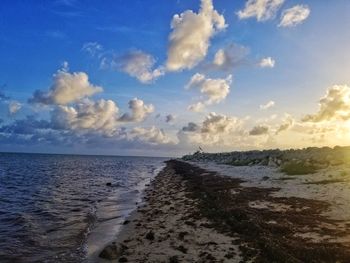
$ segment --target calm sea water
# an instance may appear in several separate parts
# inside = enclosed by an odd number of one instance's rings
[[[14,154],[0,153],[0,262],[79,262],[86,261],[107,242],[114,238],[117,231],[127,215],[136,208],[136,203],[140,201],[144,187],[164,165],[165,158],[93,156],[26,154]],[[109,182],[113,186],[106,186]]]

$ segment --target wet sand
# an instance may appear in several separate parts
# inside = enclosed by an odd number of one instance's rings
[[[145,204],[129,218],[115,242],[111,244],[102,251],[100,256],[112,259],[105,262],[350,262],[350,242],[337,242],[336,238],[348,236],[349,225],[341,221],[327,217],[323,214],[330,206],[327,202],[323,201],[294,197],[278,197],[273,194],[278,188],[263,188],[242,186],[244,181],[238,178],[223,176],[215,172],[211,172],[181,161],[168,161],[166,168],[162,170],[148,188],[145,197]]]

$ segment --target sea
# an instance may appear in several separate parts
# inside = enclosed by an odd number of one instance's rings
[[[165,158],[101,156],[0,153],[0,262],[95,262],[99,252],[105,245],[114,240],[125,220],[142,202],[143,193],[145,188],[160,170],[164,167]]]

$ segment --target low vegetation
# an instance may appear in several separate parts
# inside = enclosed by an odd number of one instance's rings
[[[282,165],[281,170],[283,172],[287,174],[288,175],[296,175],[311,174],[316,172],[317,171],[317,167],[314,165],[310,163],[297,161],[291,161]]]

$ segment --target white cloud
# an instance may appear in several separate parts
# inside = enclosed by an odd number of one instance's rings
[[[112,133],[116,129],[118,118],[119,109],[115,102],[111,100],[104,100],[103,99],[96,101],[86,100],[77,104],[74,106],[58,106],[52,113],[51,119],[54,126],[61,129],[74,130],[78,130],[97,131],[108,134]]]
[[[216,65],[221,66],[225,64],[226,62],[226,57],[223,49],[219,49],[215,55],[213,62]]]
[[[62,64],[62,69],[60,70],[65,71],[67,71],[65,72],[69,71],[69,65],[68,61],[63,61]]]
[[[129,101],[129,107],[131,111],[131,114],[127,113],[123,114],[120,118],[119,120],[123,122],[139,122],[144,120],[148,114],[154,112],[154,107],[152,104],[146,105],[142,100],[135,98]]]
[[[59,70],[54,76],[53,83],[48,91],[44,92],[40,90],[36,90],[33,97],[28,101],[32,103],[37,103],[49,105],[51,104],[64,105],[81,100],[82,99],[103,91],[102,87],[96,86],[90,83],[89,79],[87,74],[83,72],[70,73],[65,70]]]
[[[279,24],[280,27],[292,27],[297,25],[301,23],[305,20],[307,19],[310,14],[310,10],[308,6],[304,5],[297,5],[293,7],[283,11],[281,16],[281,20]]]
[[[259,66],[262,68],[273,68],[275,65],[275,61],[274,59],[270,57],[265,57],[267,58],[262,58],[259,63]]]
[[[279,8],[281,7],[284,2],[284,0],[248,0],[245,5],[244,9],[237,12],[238,17],[241,19],[245,19],[254,17],[259,21],[265,21],[270,19],[274,17]]]
[[[94,101],[86,99],[72,106],[59,105],[52,113],[51,120],[54,126],[60,129],[74,130],[79,131],[96,131],[108,135],[113,134],[121,123],[130,122],[142,122],[148,114],[154,111],[154,106],[151,104],[146,106],[142,100],[136,98],[129,101],[129,107],[131,110],[131,114],[126,113],[121,116],[119,114],[119,109],[117,105],[114,101],[101,99],[102,100]]]
[[[210,113],[204,120],[200,125],[191,122],[187,126],[183,127],[179,133],[178,132],[178,137],[181,142],[186,142],[205,145],[215,146],[232,146],[238,141],[245,135],[243,128],[243,121],[235,117],[230,117],[214,113]]]
[[[232,82],[232,75],[230,75],[225,79],[219,79],[221,78],[216,79],[206,78],[206,76],[202,74],[197,73],[193,76],[189,82],[186,86],[187,89],[199,89],[200,92],[206,96],[206,100],[202,102],[199,102],[190,106],[189,109],[196,111],[200,111],[205,105],[209,105],[220,102],[226,98],[230,91],[230,85]]]
[[[272,101],[269,101],[265,104],[260,105],[260,109],[262,110],[266,110],[271,108],[275,106],[275,102],[271,100]]]
[[[192,10],[188,10],[183,13],[174,15],[171,24],[172,31],[169,37],[168,60],[167,58],[166,66],[169,71],[177,71],[185,69],[190,69],[197,65],[201,61],[203,60],[207,53],[210,44],[210,40],[215,33],[227,28],[224,17],[215,10],[213,6],[212,0],[201,0],[201,7],[198,13],[193,12]]]
[[[333,120],[350,120],[350,87],[346,85],[334,85],[328,89],[325,96],[319,100],[319,109],[317,113],[308,115],[303,118],[303,122],[319,122]]]
[[[97,102],[85,101],[83,105],[74,107],[66,106],[58,106],[56,111],[52,112],[52,117],[51,121],[39,120],[32,116],[28,116],[24,119],[16,120],[11,123],[0,126],[0,131],[4,136],[0,137],[0,142],[9,141],[11,145],[18,144],[23,145],[43,145],[47,146],[58,145],[71,148],[73,144],[81,147],[92,146],[99,148],[112,149],[144,149],[146,145],[152,145],[152,150],[161,149],[155,146],[175,145],[175,141],[170,137],[166,135],[164,131],[154,126],[147,128],[137,127],[133,128],[117,127],[113,124],[115,123],[118,109],[113,102],[101,100]],[[80,107],[91,107],[86,115]]]
[[[239,126],[239,120],[236,118],[218,114],[214,113],[210,113],[206,118],[202,124],[201,132],[203,133],[214,134],[226,133],[235,129]]]
[[[134,140],[138,140],[152,145],[169,144],[174,144],[173,140],[165,134],[163,130],[158,128],[154,126],[152,126],[152,127],[148,129],[146,128],[136,127],[131,130],[128,135],[128,138]]]
[[[156,62],[155,58],[151,55],[139,50],[131,51],[120,56],[114,57],[110,63],[111,67],[117,70],[128,74],[133,77],[137,78],[140,82],[146,84],[150,83],[158,78],[163,75],[164,75],[165,71],[162,67],[154,68]],[[106,58],[101,63],[108,64]]]
[[[16,113],[22,108],[22,104],[17,101],[11,101],[8,106],[9,114],[12,115]]]
[[[199,102],[189,105],[187,109],[190,111],[197,112],[202,112],[205,108],[205,104],[202,102]]]
[[[229,71],[236,67],[246,63],[245,58],[249,52],[248,48],[234,44],[229,45],[223,49],[219,49],[216,53],[213,60],[212,64],[210,65],[212,69],[220,70]]]

